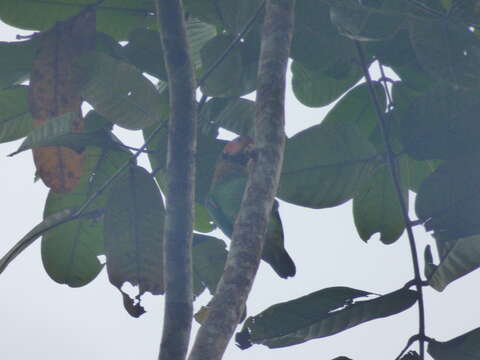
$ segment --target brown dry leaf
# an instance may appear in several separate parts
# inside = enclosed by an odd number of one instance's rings
[[[53,28],[42,34],[41,43],[33,63],[29,91],[29,107],[36,128],[50,119],[71,112],[78,114],[74,122],[73,131],[82,133],[84,124],[81,112],[82,100],[74,71],[73,62],[75,58],[90,50],[94,50],[95,42],[95,11],[89,9],[63,22],[57,23]],[[84,154],[65,147],[41,147],[32,149],[38,176],[42,179],[45,184],[55,192],[69,192],[78,184],[83,171]]]

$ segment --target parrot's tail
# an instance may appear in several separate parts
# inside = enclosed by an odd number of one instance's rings
[[[296,268],[295,264],[290,256],[285,249],[276,249],[275,253],[270,256],[264,256],[263,258],[266,262],[270,264],[273,269],[281,278],[285,278],[292,277],[296,274]]]

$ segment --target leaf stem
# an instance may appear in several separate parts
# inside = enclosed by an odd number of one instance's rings
[[[400,184],[400,177],[395,162],[395,158],[390,141],[383,110],[380,105],[379,101],[376,96],[372,80],[369,71],[364,51],[362,45],[359,41],[354,41],[368,87],[371,99],[375,109],[382,136],[387,153],[387,159],[390,171],[401,209],[408,237],[413,265],[415,283],[418,294],[419,324],[419,332],[418,330],[420,359],[423,360],[425,356],[425,311],[422,284],[422,280],[420,272],[419,260],[412,226],[412,222],[409,217],[407,206],[404,201]]]

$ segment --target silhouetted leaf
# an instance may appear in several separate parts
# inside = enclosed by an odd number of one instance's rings
[[[294,26],[295,25],[290,54],[291,58],[299,62],[307,69],[318,71],[324,70],[335,65],[339,62],[345,62],[356,58],[356,53],[352,42],[339,34],[337,29],[331,22],[329,12],[329,6],[322,1],[314,0],[304,0],[296,2]]]
[[[18,0],[13,7],[9,1],[4,1],[0,2],[0,19],[4,22],[12,26],[23,29],[38,30],[45,30],[51,27],[58,21],[63,21],[72,16],[76,15],[90,4],[94,4],[94,1],[76,0],[69,0],[67,4],[63,0],[40,1]],[[150,0],[106,0],[96,8],[97,16],[97,26],[98,30],[106,33],[118,39],[125,39],[129,31],[133,28],[151,25],[155,23],[155,18],[153,13],[154,5]]]
[[[393,315],[403,311],[412,306],[417,301],[417,295],[415,291],[401,289],[386,295],[369,300],[360,301],[356,298],[372,295],[371,293],[346,287],[334,287],[321,290],[297,299],[274,305],[257,315],[247,319],[242,330],[243,335],[248,336],[248,341],[255,344],[262,344],[272,348],[286,347],[314,339],[332,335],[358,325],[364,322]]]
[[[202,87],[202,92],[207,95],[213,97],[233,97],[245,95],[255,90],[257,70],[257,62],[253,59],[248,59],[245,54],[246,49],[243,43],[238,43],[229,53],[222,62],[222,63],[215,68]],[[227,35],[218,35],[206,43],[201,52],[201,57],[204,71],[217,61],[230,44],[235,37]]]
[[[20,82],[27,79],[32,67],[32,62],[39,42],[37,37],[34,38],[27,41],[5,42],[0,42],[0,89],[2,89],[13,84]],[[0,9],[2,6],[0,3]]]
[[[77,219],[52,229],[43,236],[41,247],[43,265],[48,274],[54,281],[73,287],[78,287],[86,285],[96,277],[103,267],[96,256],[104,254],[103,221],[101,214],[106,200],[106,194],[102,194],[84,211],[89,212],[99,210],[99,215]],[[130,155],[129,151],[109,151],[108,149],[88,148],[86,152],[85,171],[77,187],[70,193],[60,194],[50,191],[45,205],[44,218],[48,219],[51,215],[69,208],[78,208],[105,183],[114,172],[129,159]]]
[[[214,295],[216,290],[217,285],[223,273],[228,252],[226,250],[226,244],[220,239],[210,236],[198,234],[194,234],[192,247],[193,265],[193,274],[195,294],[197,297],[203,290],[203,288],[207,287],[212,295]]]
[[[164,293],[163,270],[163,246],[162,241],[163,235],[164,213],[163,201],[159,190],[152,176],[145,169],[131,164],[115,181],[111,187],[105,208],[104,223],[105,251],[107,258],[107,269],[110,282],[122,292],[121,288],[126,281],[139,288],[138,300],[142,294],[148,291],[153,294],[160,294]]]
[[[67,113],[58,117],[49,120],[32,131],[30,133],[21,145],[18,150],[8,156],[15,155],[26,150],[38,147],[51,146],[67,147],[72,149],[79,153],[83,152],[87,146],[92,146],[116,148],[119,145],[113,139],[110,133],[104,129],[99,129],[91,132],[77,133],[74,132],[75,128],[76,114],[71,113]]]
[[[18,139],[24,137],[32,130],[33,122],[28,107],[28,91],[26,86],[16,86],[11,88],[0,91],[0,142],[6,142]]]
[[[399,199],[387,163],[375,170],[371,177],[360,187],[359,192],[353,199],[353,212],[356,228],[362,240],[368,241],[372,235],[378,232],[380,233],[380,241],[386,244],[390,244],[398,240],[405,228],[405,221],[403,217]],[[408,210],[408,189],[405,180],[400,183],[402,195],[402,199]],[[403,165],[404,162],[397,163],[399,168]]]
[[[409,29],[411,41],[418,60],[424,69],[434,77],[440,81],[446,81],[455,86],[461,88],[477,88],[480,84],[480,41],[465,24],[458,23],[450,17],[432,18],[409,17]]]
[[[441,254],[441,259],[438,265],[433,264],[432,259],[427,259],[431,261],[425,261],[426,270],[425,272],[430,285],[437,291],[443,291],[450,283],[475,270],[480,266],[480,236],[476,235],[456,240]]]
[[[211,232],[215,227],[212,220],[204,206],[205,198],[210,186],[214,168],[217,158],[223,149],[225,142],[204,135],[200,132],[197,139],[196,174],[196,187],[195,198],[196,202],[195,221],[195,230],[202,232]],[[153,168],[156,172],[155,176],[162,190],[166,192],[166,164],[168,128],[164,127],[151,142],[147,149],[154,152],[149,154],[149,158]],[[151,128],[144,129],[144,137],[146,138],[154,130]]]
[[[292,78],[292,85],[293,91],[297,99],[306,106],[315,107],[325,106],[334,101],[350,88],[354,86],[361,78],[363,74],[359,66],[350,62],[344,63],[337,63],[335,67],[324,70],[319,70],[315,71],[309,70],[299,62],[296,61],[291,64]]]
[[[201,112],[200,117],[204,133],[214,136],[218,133],[218,128],[223,128],[233,132],[239,135],[253,136],[253,126],[255,115],[255,104],[253,101],[242,98],[213,98],[206,102]]]
[[[163,80],[167,80],[167,76],[163,56],[163,52],[160,41],[158,31],[139,28],[132,31],[129,35],[129,42],[124,48],[124,52],[129,61],[141,70],[159,78]],[[216,35],[216,31],[214,27],[208,24],[203,23],[196,19],[189,19],[187,23],[187,37],[190,47],[192,60],[194,67],[197,71],[201,68],[200,52],[205,43]]]
[[[417,160],[434,159],[447,159],[480,150],[480,144],[478,140],[480,136],[480,126],[476,116],[480,110],[477,92],[457,90],[446,86],[433,88],[423,95],[410,100],[410,105],[403,114],[401,121],[402,127],[402,140],[408,154]]]
[[[330,16],[333,22],[338,28],[341,34],[355,40],[366,41],[376,41],[385,39],[394,36],[404,23],[405,19],[404,9],[405,5],[404,1],[395,0],[391,0],[384,2],[382,8],[377,8],[366,6],[355,0],[336,0],[328,2],[331,6],[330,11]]]
[[[354,197],[362,183],[367,179],[378,164],[379,159],[375,148],[368,139],[376,124],[375,114],[370,101],[368,91],[364,84],[355,88],[342,98],[328,114],[321,124],[309,128],[299,133],[287,140],[278,195],[281,199],[298,205],[316,208],[324,208],[338,205]]]
[[[76,209],[67,209],[51,215],[36,226],[27,234],[11,249],[0,260],[0,273],[2,273],[5,269],[14,259],[37,239],[43,235],[47,231],[58,225],[63,223],[69,220],[72,216],[75,213]]]
[[[161,116],[163,109],[162,101],[159,93],[153,84],[148,80],[133,66],[102,53],[97,52],[83,58],[78,64],[78,69],[83,81],[81,93],[84,99],[100,114],[117,125],[133,130],[137,130],[165,120]]]
[[[436,360],[476,360],[480,358],[480,327],[446,342],[430,341],[428,347],[428,353]]]
[[[478,165],[480,158],[479,152],[469,156],[445,161],[427,178],[422,183],[416,199],[416,212],[420,220],[424,221],[427,230],[433,230],[437,240],[446,241],[466,237],[480,233],[480,219],[478,215],[480,211],[480,194],[479,190],[480,178],[480,169]]]

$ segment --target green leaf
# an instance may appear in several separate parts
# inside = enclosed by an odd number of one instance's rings
[[[380,241],[385,244],[390,244],[398,240],[405,228],[405,222],[396,190],[387,163],[375,170],[370,179],[365,182],[361,187],[358,194],[353,198],[353,212],[356,228],[362,240],[368,241],[372,235],[378,232],[380,233]],[[405,181],[401,181],[402,200],[408,209],[408,189]],[[400,162],[398,167],[402,166],[404,162]]]
[[[480,143],[478,139],[480,135],[480,125],[477,119],[477,115],[480,111],[477,92],[457,90],[446,86],[439,86],[432,89],[423,95],[413,99],[409,108],[401,118],[402,130],[402,141],[408,154],[417,160],[434,159],[446,159],[456,157],[480,150]]]
[[[27,234],[11,249],[0,260],[0,274],[4,271],[9,264],[22,252],[36,240],[49,230],[71,219],[73,214],[75,213],[76,209],[67,209],[51,215],[43,220],[41,223],[36,226]]]
[[[436,168],[440,165],[441,161],[435,160],[428,160],[420,161],[413,159],[408,156],[404,156],[403,159],[405,159],[404,166],[399,170],[401,171],[400,176],[407,180],[409,190],[411,190],[417,193],[425,179],[436,170]]]
[[[335,123],[352,123],[356,124],[364,137],[370,141],[373,133],[376,129],[378,125],[378,121],[374,106],[373,107],[367,83],[362,83],[352,89],[332,108],[323,121],[324,124]],[[378,82],[373,82],[373,87],[381,108],[384,109],[386,105],[385,93],[382,85]]]
[[[217,25],[231,34],[236,34],[242,30],[245,25],[254,14],[261,2],[260,0],[244,0],[240,1],[234,0],[224,0],[216,2],[212,2],[211,0],[185,0],[184,5],[187,11],[195,17],[201,20],[211,24]]]
[[[401,83],[416,91],[423,91],[431,86],[434,82],[427,72],[422,68],[417,59],[410,40],[409,33],[405,30],[401,30],[392,38],[381,42],[367,43],[370,52],[374,53],[380,62],[384,65],[392,68],[401,79]],[[393,94],[396,91],[392,90]]]
[[[16,140],[25,136],[32,130],[33,122],[28,107],[28,87],[24,86],[14,86],[14,87],[0,91],[0,142],[6,142]]]
[[[427,350],[430,355],[436,360],[477,360],[480,356],[480,327],[467,333],[450,340],[446,342],[430,341]]]
[[[480,236],[477,235],[455,240],[452,245],[448,247],[445,252],[441,257],[441,261],[438,265],[434,265],[432,261],[426,262],[426,267],[428,270],[426,275],[431,286],[438,291],[442,291],[452,282],[477,269],[480,265]]]
[[[295,25],[290,54],[291,58],[301,63],[308,69],[313,70],[324,70],[333,66],[339,62],[343,62],[357,58],[354,46],[350,40],[340,35],[335,26],[330,22],[329,7],[324,2],[316,0],[303,0],[296,2],[295,15]]]
[[[290,346],[314,339],[329,336],[374,319],[390,316],[401,312],[412,306],[417,301],[417,293],[411,290],[401,289],[386,295],[369,300],[358,300],[358,298],[368,296],[372,293],[345,287],[334,287],[318,291],[297,299],[274,305],[257,315],[246,320],[242,332],[251,343],[266,345],[270,348],[276,348]]]
[[[2,89],[13,84],[26,80],[31,70],[32,62],[36,52],[38,44],[37,36],[32,39],[27,41],[5,42],[0,42],[0,89]],[[2,6],[0,3],[0,10]]]
[[[293,91],[297,99],[303,104],[310,107],[319,107],[327,105],[334,101],[350,88],[354,86],[362,77],[362,71],[357,65],[350,62],[344,63],[337,63],[335,67],[326,71],[322,70],[312,71],[303,66],[300,62],[294,61],[291,66],[292,76],[292,85]]]
[[[469,29],[467,25],[457,23],[449,17],[436,18],[434,19],[423,17],[410,17],[409,26],[410,38],[418,60],[424,69],[433,77],[440,81],[445,81],[457,87],[470,89],[479,87],[480,83],[480,41]]]
[[[322,208],[335,206],[343,203],[354,197],[357,193],[361,184],[367,179],[378,164],[379,157],[375,148],[368,139],[376,125],[375,113],[370,101],[367,86],[363,84],[355,88],[342,98],[328,114],[321,124],[309,128],[295,135],[287,141],[278,195],[280,199],[299,205],[314,208]],[[305,151],[305,149],[314,149],[314,151]]]
[[[77,116],[72,113],[67,113],[49,120],[40,126],[33,129],[21,145],[17,151],[8,156],[12,156],[29,149],[37,147],[48,146],[63,146],[68,147],[80,153],[88,146],[92,146],[118,148],[118,144],[113,139],[110,132],[103,128],[90,132],[78,133],[74,133],[74,122]]]
[[[211,136],[216,136],[220,127],[228,130],[240,135],[253,136],[253,126],[255,115],[255,102],[241,98],[213,98],[205,103],[200,114],[200,119],[202,123],[203,132]]]
[[[13,3],[8,1],[4,1],[0,2],[0,19],[11,26],[23,29],[38,30],[45,30],[52,27],[56,22],[66,20],[84,10],[88,4],[94,4],[96,1],[76,0],[61,0],[41,1],[19,0]],[[134,28],[150,26],[155,23],[155,18],[153,13],[154,5],[150,0],[106,0],[96,8],[96,17],[97,29],[110,35],[117,39],[125,39],[129,31]]]
[[[478,191],[478,185],[480,181],[480,169],[478,165],[480,158],[480,154],[476,153],[469,156],[445,161],[422,183],[416,199],[416,212],[420,220],[424,221],[427,230],[433,230],[438,241],[446,241],[466,237],[480,233],[480,219],[478,215],[480,211],[480,195]]]
[[[193,269],[194,289],[197,289],[194,295],[199,296],[205,286],[213,296],[216,290],[217,285],[223,273],[227,256],[226,244],[220,239],[210,236],[199,234],[194,234],[192,251],[193,263]]]
[[[240,43],[233,48],[221,63],[213,71],[207,79],[202,87],[202,92],[207,95],[213,97],[235,97],[244,95],[254,91],[256,86],[257,64],[256,59],[249,59],[246,55],[246,46]],[[218,60],[233,40],[233,36],[221,34],[215,37],[206,43],[201,52],[201,56],[204,72]]]
[[[405,6],[403,1],[395,1],[391,0],[384,2],[383,8],[376,8],[362,5],[362,3],[355,0],[335,0],[328,2],[331,4],[330,13],[331,20],[338,28],[341,34],[352,39],[362,41],[377,41],[386,39],[393,36],[401,27],[405,20],[405,15],[403,11]]]
[[[213,138],[199,133],[197,139],[196,176],[196,188],[195,195],[196,207],[195,230],[203,232],[207,232],[212,231],[215,227],[211,218],[203,205],[205,201],[205,197],[210,187],[211,182],[215,165],[218,155],[222,152],[225,142]],[[156,172],[155,176],[163,191],[166,191],[166,165],[167,145],[168,127],[159,132],[148,147],[149,150],[155,152],[149,154],[149,158],[153,168]],[[146,138],[154,130],[151,128],[144,129],[144,137]]]
[[[74,220],[59,226],[51,230],[43,236],[41,247],[43,265],[48,274],[54,281],[73,287],[78,287],[86,285],[96,277],[103,267],[96,256],[104,254],[103,221],[96,216],[92,216]],[[116,170],[128,160],[130,156],[129,152],[110,151],[106,149],[88,148],[85,155],[84,174],[72,192],[66,193],[59,193],[49,192],[45,206],[44,218],[48,219],[51,215],[70,208],[78,208],[110,178]],[[102,194],[85,211],[101,211],[105,205],[106,195]]]
[[[133,316],[138,316],[142,313],[132,314],[133,300],[128,303],[128,296],[121,289],[125,281],[139,288],[138,300],[147,290],[154,295],[164,293],[163,265],[163,239],[164,211],[163,200],[159,190],[152,176],[145,169],[131,164],[116,180],[112,186],[106,202],[104,220],[105,253],[107,257],[107,269],[110,282],[122,293],[126,310]]]
[[[103,53],[94,53],[83,58],[78,65],[83,81],[81,93],[84,99],[100,114],[112,122],[122,127],[132,130],[137,130],[165,120],[161,118],[164,106],[159,93],[153,84],[148,80],[133,66],[113,58]]]
[[[167,77],[163,56],[163,52],[159,36],[158,31],[139,28],[133,30],[129,35],[129,42],[124,48],[124,53],[128,60],[142,71],[166,81]],[[201,64],[200,52],[205,43],[216,35],[216,31],[214,27],[208,24],[203,23],[196,19],[189,19],[187,26],[187,36],[190,47],[192,60],[195,70],[199,71]]]

